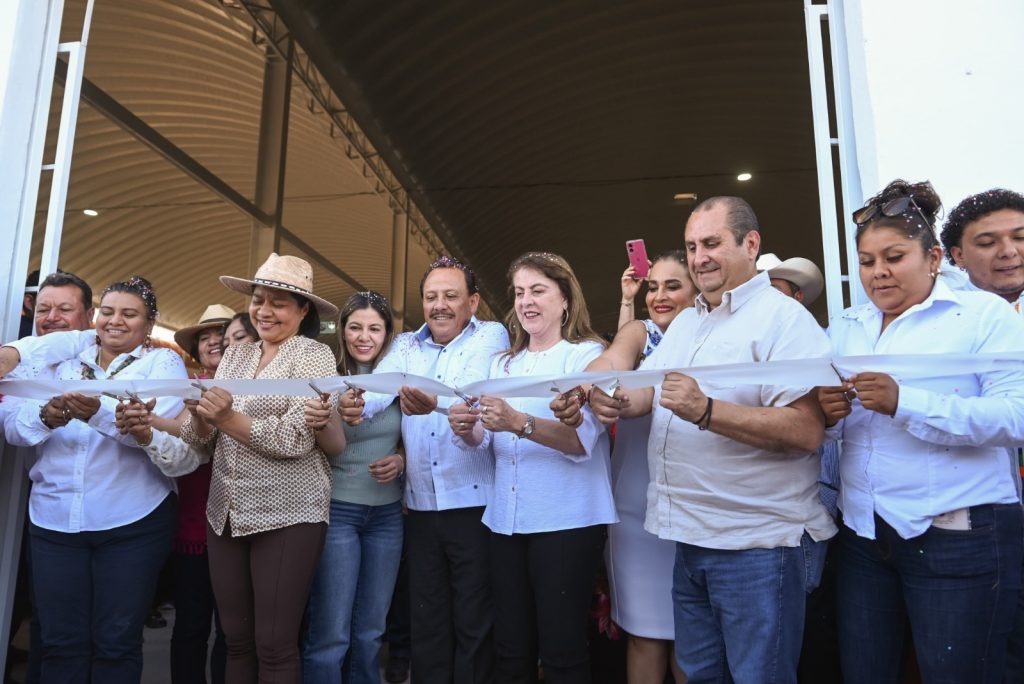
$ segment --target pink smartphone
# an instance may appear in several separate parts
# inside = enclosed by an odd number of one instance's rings
[[[629,262],[634,269],[636,280],[645,279],[648,275],[649,270],[648,259],[644,241],[640,239],[626,241],[626,246]]]

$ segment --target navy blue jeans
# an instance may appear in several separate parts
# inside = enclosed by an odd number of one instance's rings
[[[813,542],[805,532],[800,546],[763,549],[719,550],[678,543],[674,571],[673,591],[676,658],[691,684],[714,683],[796,683],[805,616],[806,596],[819,582],[827,542]]]
[[[171,565],[173,574],[175,618],[171,642],[171,680],[173,684],[205,684],[211,627],[211,620],[215,626],[215,640],[210,656],[210,679],[213,684],[224,684],[227,654],[225,637],[216,611],[208,561],[208,553],[204,550],[203,554],[197,555],[176,552],[172,554]]]
[[[1007,645],[1021,582],[1023,510],[1019,504],[971,507],[972,530],[959,531],[930,528],[922,535],[906,540],[876,515],[876,540],[864,539],[843,526],[840,533],[840,564],[838,570],[838,612],[841,662],[846,684],[897,682],[905,624],[908,617],[918,662],[924,680],[930,684],[945,683],[993,684],[1001,680]]]
[[[42,640],[42,681],[66,684],[89,683],[120,684],[137,683],[141,680],[143,631],[144,621],[150,610],[159,573],[170,552],[176,521],[176,495],[170,494],[155,510],[139,521],[109,530],[73,533],[54,532],[34,525],[30,526],[33,579]]]
[[[401,501],[379,506],[364,505],[332,500],[325,544],[311,589],[307,609],[308,627],[303,646],[303,680],[311,684],[379,684],[380,676],[378,656],[401,557],[404,522]]]

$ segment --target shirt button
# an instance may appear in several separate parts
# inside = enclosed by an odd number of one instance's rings
[[[516,487],[514,486],[512,486],[511,489],[513,492],[516,491]]]
[[[436,434],[433,432],[431,432],[431,436],[433,436]]]
[[[436,466],[438,465],[438,462],[434,461],[436,462],[433,462],[433,465]]]

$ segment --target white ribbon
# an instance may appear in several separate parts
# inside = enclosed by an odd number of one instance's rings
[[[65,381],[36,379],[0,380],[0,394],[43,401],[70,391],[94,396],[106,393],[122,396],[132,393],[147,397],[170,396],[198,400],[201,388],[217,387],[236,395],[316,396],[318,390],[330,393],[345,392],[349,387],[384,394],[397,394],[403,385],[441,396],[548,397],[584,384],[593,384],[609,390],[617,386],[632,390],[660,385],[667,373],[683,373],[709,386],[776,385],[795,387],[834,386],[841,383],[837,371],[845,378],[860,372],[882,372],[901,380],[969,375],[994,371],[1024,371],[1024,352],[964,354],[871,355],[728,364],[690,368],[584,372],[566,375],[509,377],[488,379],[455,388],[425,377],[400,372],[307,379],[207,379],[199,381],[178,379],[96,380]]]

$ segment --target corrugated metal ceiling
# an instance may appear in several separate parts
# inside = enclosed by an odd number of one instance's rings
[[[505,268],[523,250],[561,252],[576,266],[598,325],[613,328],[626,238],[645,237],[651,253],[679,246],[687,209],[671,203],[673,193],[743,194],[762,218],[765,250],[821,260],[802,3],[797,0],[769,0],[723,3],[670,0],[628,2],[412,1],[274,0],[273,5],[418,201],[433,208],[453,246],[469,258],[499,311],[505,307]],[[61,262],[98,286],[137,271],[156,282],[167,326],[188,325],[209,302],[242,303],[216,283],[216,275],[247,271],[250,220],[99,114],[83,104],[76,144]],[[97,0],[85,76],[245,196],[253,198],[264,55],[243,12],[212,0]],[[392,211],[329,133],[326,117],[311,110],[301,83],[293,84],[284,209],[284,226],[362,284],[388,293],[390,275]],[[410,239],[408,313],[418,318],[418,279],[430,257]],[[318,289],[338,303],[350,293],[349,285],[317,266]],[[65,22],[65,38],[78,34],[82,0],[72,1]],[[748,185],[734,180],[740,170],[755,174]],[[101,211],[94,219],[80,214],[86,206]],[[38,260],[42,235],[41,217],[34,254]],[[53,155],[55,116],[47,156]],[[285,240],[282,251],[300,251]]]
[[[394,147],[419,191],[443,219],[491,292],[504,292],[506,265],[522,251],[547,250],[563,253],[575,266],[596,319],[606,329],[614,326],[625,239],[644,237],[651,252],[679,247],[687,209],[672,205],[674,193],[740,194],[750,200],[763,223],[765,247],[786,256],[803,255],[821,262],[821,252],[803,4],[797,0],[752,0],[714,3],[694,0],[635,0],[628,2],[501,0],[484,4],[470,0],[372,2],[368,0],[272,0],[370,136]],[[741,171],[753,172],[755,180],[743,185],[734,178]]]

